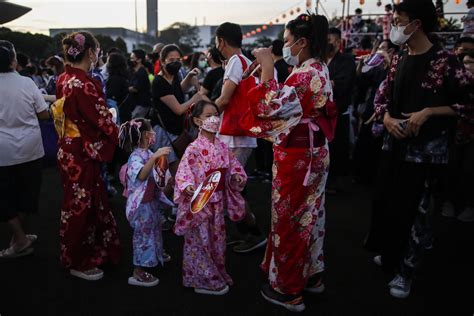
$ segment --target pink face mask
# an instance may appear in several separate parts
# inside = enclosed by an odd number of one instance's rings
[[[200,128],[211,133],[216,133],[219,131],[220,123],[220,117],[218,116],[211,116],[202,121],[203,123]]]

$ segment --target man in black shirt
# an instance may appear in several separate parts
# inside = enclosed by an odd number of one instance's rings
[[[330,149],[331,163],[328,184],[328,192],[340,189],[341,177],[346,175],[348,171],[349,159],[349,148],[350,150],[349,138],[350,118],[348,113],[346,113],[351,102],[353,86],[356,73],[356,66],[353,57],[349,55],[342,54],[338,51],[341,43],[341,31],[336,28],[330,28],[328,38],[328,58],[328,66],[330,74],[330,78],[334,94],[334,98],[338,111],[338,117],[334,140],[329,145]]]
[[[220,92],[222,85],[222,81],[224,74],[224,70],[222,67],[222,63],[220,59],[220,54],[216,47],[212,47],[209,51],[206,56],[208,65],[212,68],[208,73],[205,78],[201,87],[200,93],[205,95],[214,100],[220,96]],[[215,88],[218,86],[219,80],[221,83],[217,89]],[[214,93],[218,91],[219,93]]]
[[[132,118],[142,118],[146,117],[149,111],[151,103],[151,89],[147,71],[143,65],[145,61],[146,53],[142,50],[134,50],[133,51],[130,57],[130,62],[133,68],[133,73],[131,81],[131,85],[128,89],[130,94],[130,98],[131,106],[133,110],[132,114]]]
[[[284,61],[283,56],[282,49],[284,45],[283,41],[282,41],[278,39],[272,42],[272,54],[274,61],[274,65],[277,71],[278,81],[280,83],[284,83],[289,75],[292,69],[293,68],[290,66]]]

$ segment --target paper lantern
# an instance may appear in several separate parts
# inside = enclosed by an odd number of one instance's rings
[[[379,8],[382,4],[383,3],[379,0],[378,0],[376,4]]]
[[[271,20],[269,23],[269,26],[272,26],[273,24],[273,22]]]
[[[456,4],[460,4],[461,2],[461,0],[456,0],[455,2]]]
[[[250,37],[251,35],[250,31],[249,33],[248,31],[246,34],[247,37]]]
[[[268,27],[265,25],[263,25],[262,28],[263,30],[267,30]]]
[[[310,0],[306,1],[306,5],[307,7],[311,7],[312,6],[312,2],[313,1]]]
[[[282,17],[284,20],[286,18],[286,14],[283,14]]]
[[[258,33],[260,33],[262,31],[261,28],[257,28],[256,31]]]
[[[256,35],[256,31],[254,29],[251,33],[252,35]]]
[[[359,0],[360,4],[360,5],[364,5],[365,4],[365,0]]]
[[[293,15],[294,14],[294,10],[291,10],[290,13],[290,15]]]
[[[275,23],[279,23],[279,19],[277,19],[276,18]]]
[[[296,11],[298,14],[301,10],[301,8],[297,7],[296,10]]]

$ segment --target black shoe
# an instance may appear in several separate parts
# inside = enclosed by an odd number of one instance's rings
[[[272,289],[269,284],[264,284],[261,289],[261,294],[264,298],[264,299],[273,304],[281,306],[292,312],[301,312],[305,310],[305,305],[303,301],[303,297],[300,295],[288,295],[282,294]]]

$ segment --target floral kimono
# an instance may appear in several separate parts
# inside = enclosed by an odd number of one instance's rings
[[[121,253],[120,244],[116,228],[116,223],[109,206],[108,199],[103,179],[101,175],[101,163],[112,160],[118,140],[118,130],[106,105],[100,84],[91,78],[80,69],[66,66],[66,72],[59,76],[57,83],[57,96],[59,100],[64,100],[63,105],[55,115],[55,125],[62,125],[63,129],[59,137],[58,163],[63,185],[63,200],[61,208],[60,237],[61,248],[60,253],[61,264],[65,267],[84,271],[94,268],[107,262],[118,263]]]
[[[189,145],[180,163],[175,179],[175,202],[178,206],[177,218],[174,231],[177,235],[184,236],[185,241],[183,259],[183,283],[184,287],[202,288],[212,290],[218,290],[228,285],[232,285],[232,280],[225,270],[225,257],[226,241],[224,213],[226,209],[230,219],[234,221],[241,221],[245,215],[245,202],[240,193],[245,183],[238,185],[231,181],[231,176],[237,174],[242,176],[246,182],[246,174],[241,165],[224,143],[217,139],[212,143],[204,136],[200,134],[196,140]],[[184,193],[187,186],[192,185],[196,188],[205,180],[207,176],[215,170],[226,172],[223,176],[223,189],[215,191],[207,205],[198,213],[191,213],[191,198]]]
[[[325,188],[329,164],[329,154],[327,141],[333,138],[337,113],[333,98],[328,69],[326,65],[314,59],[310,59],[294,69],[284,84],[279,86],[275,80],[260,84],[249,92],[250,110],[241,122],[252,136],[265,138],[274,142],[274,158],[272,191],[271,230],[262,267],[269,279],[271,286],[281,293],[294,295],[300,293],[306,285],[308,278],[324,270],[323,251],[323,243],[325,232]]]
[[[131,225],[134,230],[133,235],[133,241],[134,265],[142,267],[153,267],[157,265],[159,260],[163,264],[163,242],[161,228],[163,220],[162,215],[160,211],[163,206],[162,201],[166,201],[163,197],[163,193],[158,187],[159,179],[165,175],[159,175],[154,167],[147,181],[142,181],[138,179],[138,175],[143,167],[153,154],[153,152],[147,149],[136,148],[130,156],[127,164],[126,173],[125,186],[125,196],[127,197],[126,210],[126,216]],[[169,202],[168,207],[173,205]]]

